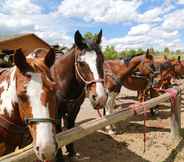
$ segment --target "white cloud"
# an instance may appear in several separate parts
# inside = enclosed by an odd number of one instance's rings
[[[139,14],[138,17],[138,21],[147,23],[148,22],[156,22],[161,21],[161,18],[159,17],[162,12],[162,8],[160,7],[156,7],[158,8],[154,8],[147,11],[142,14]]]
[[[29,14],[37,14],[41,13],[41,7],[31,2],[33,1],[30,0],[7,0],[0,2],[1,10],[3,12],[14,15],[14,14],[18,15]]]
[[[184,0],[177,0],[175,1],[179,4],[184,4]]]
[[[169,30],[182,29],[184,26],[184,9],[179,9],[181,10],[177,10],[175,11],[170,13],[164,17],[165,19],[162,25],[163,28],[167,30]]]
[[[99,0],[95,1],[87,0],[74,0],[76,1],[70,0],[64,0],[58,8],[56,14],[61,14],[65,16],[72,17],[72,16],[76,17],[82,17],[84,20],[89,21],[104,22],[108,23],[115,22],[121,22],[126,21],[135,20],[137,15],[137,8],[140,6],[141,2],[140,0],[123,1],[121,0]]]
[[[61,17],[57,17],[52,13],[48,13],[46,14],[42,13],[42,9],[41,6],[39,6],[33,3],[32,0],[21,0],[17,1],[13,0],[3,0],[5,1],[0,1],[0,8],[1,6],[0,15],[0,36],[4,36],[14,34],[20,34],[33,32],[37,34],[42,38],[45,40],[49,41],[49,43],[54,43],[58,42],[66,45],[67,44],[72,43],[72,41],[68,35],[67,37],[67,33],[66,31],[67,29],[64,24],[65,22]],[[62,25],[60,19],[62,19]]]
[[[105,39],[103,43],[103,46],[112,45],[119,51],[121,51],[128,48],[152,48],[161,49],[167,47],[171,48],[173,50],[180,49],[184,49],[184,43],[180,40],[179,36],[180,37],[179,33],[177,30],[173,31],[170,32],[163,29],[159,26],[152,26],[152,27],[147,24],[141,24],[131,28],[127,35],[122,37],[110,39],[109,40]]]
[[[148,24],[140,24],[136,26],[133,26],[128,33],[128,35],[138,35],[147,34],[145,33],[149,32],[150,28],[150,25]]]

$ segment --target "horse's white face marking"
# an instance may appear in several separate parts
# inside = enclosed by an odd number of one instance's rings
[[[27,87],[27,95],[29,99],[32,110],[33,118],[50,118],[48,106],[48,103],[46,106],[42,104],[41,100],[41,96],[43,92],[43,86],[41,76],[41,74],[29,73],[31,75],[31,79],[28,84]],[[46,122],[44,123],[40,123],[36,124],[36,136],[35,147],[39,147],[39,150],[35,149],[36,152],[38,157],[39,157],[43,160],[42,154],[49,160],[50,160],[49,157],[53,157],[53,155],[56,151],[56,142],[54,136],[53,127],[52,123]]]
[[[13,104],[16,103],[17,103],[18,99],[17,100],[16,87],[16,81],[14,77],[15,75],[16,67],[12,67],[10,71],[11,75],[10,73],[10,80],[5,80],[0,83],[0,88],[4,89],[3,90],[0,97],[1,104],[0,105],[0,114],[5,114],[5,112],[8,113],[9,116],[11,116],[13,111]]]
[[[99,76],[97,68],[97,55],[95,51],[89,51],[91,52],[86,52],[85,54],[81,56],[81,61],[83,61],[87,63],[90,69],[93,74],[95,80],[99,80],[100,79]],[[96,85],[96,92],[99,98],[100,97],[106,96],[105,90],[103,84],[101,82],[97,82]]]
[[[28,59],[34,59],[36,56],[37,55],[33,52],[31,53],[27,56],[25,57]]]

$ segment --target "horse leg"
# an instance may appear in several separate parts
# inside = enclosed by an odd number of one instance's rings
[[[106,114],[104,115],[111,115],[109,114],[113,113],[115,105],[115,99],[118,94],[114,92],[111,92],[108,96],[108,97],[105,107],[105,112]],[[106,126],[106,128],[107,132],[108,130],[108,134],[116,134],[116,129],[115,125],[110,125]]]
[[[62,111],[58,111],[56,115],[56,119],[59,119],[57,120],[61,122],[56,122],[56,133],[58,133],[62,131],[61,118],[62,120]],[[62,148],[59,148],[57,151],[54,161],[57,162],[64,162],[64,156],[63,158]]]
[[[72,106],[72,111],[69,112],[64,118],[64,124],[67,129],[70,129],[74,127],[75,125],[75,120],[78,114],[80,109],[80,105],[76,105]],[[67,152],[70,153],[67,155],[71,158],[76,158],[77,156],[77,154],[74,148],[74,143],[69,143],[71,144],[66,145]]]

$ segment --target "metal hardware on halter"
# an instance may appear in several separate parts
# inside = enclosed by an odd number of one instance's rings
[[[24,118],[24,121],[25,125],[33,124],[42,123],[51,123],[55,124],[60,121],[58,120],[57,120],[49,118]]]

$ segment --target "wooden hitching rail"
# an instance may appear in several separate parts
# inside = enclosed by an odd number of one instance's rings
[[[57,139],[59,146],[63,146],[86,136],[110,124],[116,123],[120,121],[124,121],[125,122],[135,115],[135,113],[132,108],[128,108],[128,109],[119,111],[104,117],[87,122],[80,125],[72,129],[57,134]],[[175,139],[180,137],[181,120],[180,115],[181,92],[184,88],[184,85],[177,87],[174,88],[177,90],[176,105],[175,109],[173,111],[171,108],[171,122],[170,126],[171,130],[171,134]],[[31,162],[36,159],[36,157],[33,151],[32,145],[30,145],[13,153],[7,155],[0,158],[0,162]],[[140,105],[137,110],[138,114],[140,114],[144,112],[144,108],[149,109],[154,107],[160,103],[166,101],[170,99],[170,94],[168,93],[164,93],[164,94],[140,104]]]

